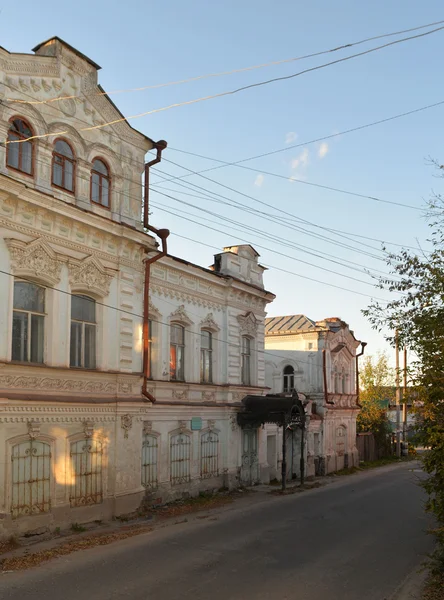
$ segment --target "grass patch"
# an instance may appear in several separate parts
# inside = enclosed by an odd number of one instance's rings
[[[351,475],[360,471],[372,469],[396,463],[403,462],[408,462],[416,459],[414,456],[408,456],[399,458],[395,456],[386,457],[373,461],[361,461],[358,468],[357,466],[348,468],[342,469],[331,474],[333,475],[342,476]]]
[[[86,532],[86,528],[83,526],[77,523],[73,523],[71,526],[71,530],[76,533]]]

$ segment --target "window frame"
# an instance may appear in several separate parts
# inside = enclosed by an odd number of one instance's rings
[[[18,143],[19,153],[19,167],[15,167],[9,164],[10,149],[11,145],[10,143],[6,143],[6,168],[11,169],[28,177],[34,178],[35,172],[35,148],[36,150],[35,140],[28,140],[31,147],[31,172],[28,172],[20,168],[23,160],[23,150],[22,152],[23,142]],[[35,135],[35,131],[26,118],[17,115],[12,117],[8,121],[9,125],[7,133],[7,141],[10,142],[9,137],[14,121],[20,121],[26,125],[30,131],[31,137]],[[22,140],[27,139],[24,135],[17,132],[13,132]]]
[[[46,324],[45,319],[47,315],[46,310],[47,299],[45,286],[39,284],[32,281],[24,280],[18,277],[19,278],[14,278],[13,285],[12,316],[12,326],[11,330],[12,334],[11,343],[11,361],[15,363],[40,365],[45,364],[45,332]],[[35,311],[22,309],[14,307],[14,298],[15,284],[18,283],[24,283],[44,290],[43,308],[43,312],[39,312]],[[13,358],[14,334],[13,330],[14,314],[15,313],[27,314],[26,326],[27,324],[27,333],[26,352],[28,359],[25,360]],[[43,334],[41,344],[42,361],[40,362],[31,361],[32,325],[32,315],[43,317]]]
[[[186,338],[185,336],[186,332],[186,327],[179,322],[172,322],[170,325],[170,381],[183,382],[185,381],[185,358]],[[182,328],[181,329],[183,333],[182,344],[173,343],[172,340],[172,334],[171,336],[173,326],[174,327]],[[177,364],[177,348],[182,348],[181,373],[178,373]],[[173,346],[175,350],[176,363],[174,376],[172,376],[171,357],[171,353]]]
[[[283,370],[283,392],[286,393],[292,393],[295,389],[295,370],[293,366],[291,365],[286,365]],[[286,373],[287,368],[292,370],[292,371],[288,373]],[[292,381],[292,385],[288,384],[289,379],[291,384],[291,379]]]
[[[252,367],[251,363],[252,349],[252,338],[248,336],[244,335],[241,338],[241,379],[242,385],[251,386],[252,384]],[[244,341],[248,341],[248,352],[245,352],[244,345]],[[245,378],[245,366],[248,365],[248,378]],[[248,356],[248,359],[244,358]],[[248,379],[248,382],[245,380]]]
[[[70,368],[74,369],[91,370],[97,370],[97,343],[98,339],[97,332],[98,334],[97,317],[97,304],[96,299],[85,294],[77,293],[72,293],[71,298],[70,332],[69,349],[70,347]],[[94,303],[94,312],[95,322],[76,319],[73,319],[72,314],[72,299],[75,297],[85,298]],[[80,351],[81,359],[81,365],[75,365],[71,364],[71,354],[72,332],[72,323],[77,323],[81,324],[81,347]],[[94,326],[95,341],[94,342],[94,362],[93,366],[85,366],[85,346],[86,342],[85,333],[86,325]]]
[[[54,140],[53,146],[51,168],[51,185],[56,188],[73,195],[75,195],[76,185],[76,155],[74,149],[72,145],[67,139],[60,137]],[[54,182],[54,170],[55,160],[56,156],[60,158],[63,162],[62,169],[62,185],[59,185]],[[73,157],[71,159],[57,152],[56,152],[55,148],[57,141],[61,141],[67,144],[70,148],[72,152]],[[72,164],[72,191],[63,185],[65,178],[65,163],[66,161]]]
[[[201,332],[200,364],[200,379],[201,383],[212,384],[213,382],[213,336],[212,332],[207,329],[202,329]],[[207,334],[209,341],[209,347],[205,349],[202,345],[203,334]],[[205,361],[204,359],[207,355],[209,368],[208,378],[205,377]]]
[[[95,205],[111,211],[111,199],[112,183],[111,170],[109,164],[107,160],[100,156],[96,156],[91,162],[90,187],[90,201]],[[93,176],[95,173],[99,178],[99,194],[100,200],[102,197],[102,180],[105,179],[108,181],[108,206],[100,202],[93,200],[92,192],[93,188]],[[108,172],[108,175],[104,175],[104,174],[94,169],[94,163],[98,161],[102,162],[105,166]]]

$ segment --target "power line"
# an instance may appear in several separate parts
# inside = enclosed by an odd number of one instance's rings
[[[318,283],[339,289],[343,291],[347,291],[355,294],[382,301],[387,303],[387,300],[380,298],[354,290],[326,282],[321,281],[307,276],[296,273],[277,267],[273,265],[266,265],[264,262],[264,266],[265,266],[290,274]],[[202,224],[189,218],[178,215],[174,212],[168,210],[162,207],[156,206],[157,209],[170,214],[177,217],[196,224],[202,226]],[[219,233],[227,234],[227,232],[222,231],[218,229],[211,228],[206,225],[203,225],[208,229],[212,229]],[[178,237],[184,237],[183,235]],[[255,245],[259,246],[258,244]]]
[[[224,76],[278,65],[307,59],[353,47],[359,45],[375,40],[411,32],[427,28],[444,23],[444,20],[435,22],[399,31],[375,36],[363,39],[356,42],[344,44],[334,48],[313,53],[297,57],[279,60],[252,66],[234,69],[229,71],[217,72],[159,84],[149,85],[134,88],[113,90],[109,92],[98,92],[94,94],[84,95],[88,97],[95,96],[109,96],[109,95],[154,89],[170,86],[183,84],[200,80]],[[25,101],[8,98],[7,100],[19,103],[34,104],[32,105],[48,104],[67,99],[75,99],[83,95],[66,95],[44,100]]]
[[[176,103],[166,106],[126,117],[122,117],[108,122],[80,129],[79,131],[87,131],[99,129],[107,126],[140,118],[145,116],[179,107],[239,93],[243,91],[272,83],[291,79],[313,71],[318,70],[359,57],[366,55],[371,53],[397,44],[427,36],[437,32],[443,30],[443,26],[430,31],[401,39],[342,58],[320,65],[306,69],[297,73],[243,86],[236,89],[187,101]],[[70,132],[66,130],[56,132],[37,135],[17,140],[5,140],[5,144],[10,144],[23,143],[30,140],[44,138],[52,136],[65,135]]]
[[[119,312],[142,319],[145,317],[139,314],[104,303],[94,299],[95,304]],[[70,296],[77,296],[74,293],[44,284],[40,283],[38,285],[41,287]],[[253,348],[252,350],[259,354],[269,355],[278,358],[288,360],[288,357],[280,356],[270,352]],[[233,343],[229,341],[218,338],[213,338],[214,341],[226,344],[233,347],[241,349],[241,345]],[[150,318],[149,320],[155,323],[171,328],[173,324]],[[323,368],[322,366],[313,364],[307,361],[299,360],[299,358],[296,362],[308,364],[316,368]],[[19,276],[18,280],[30,283],[35,284],[34,280]],[[0,273],[15,279],[15,275],[9,272],[0,269]],[[163,297],[162,301],[172,305],[174,308],[178,305]],[[188,329],[187,332],[197,336],[202,337],[201,333]],[[199,317],[201,316],[191,310],[186,309],[188,313],[195,315]],[[351,370],[347,368],[347,372],[350,374]],[[198,268],[198,265],[194,265]]]

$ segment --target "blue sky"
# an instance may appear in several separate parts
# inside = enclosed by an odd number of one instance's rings
[[[337,0],[312,2],[248,0],[217,3],[202,0],[159,2],[128,1],[121,3],[79,1],[63,7],[63,18],[53,3],[24,1],[20,4],[23,17],[17,27],[17,13],[12,4],[4,4],[0,14],[0,44],[12,52],[27,52],[38,43],[57,34],[101,65],[100,82],[108,90],[145,86],[317,52],[369,37],[444,19],[441,2],[402,0],[363,2]],[[133,125],[154,139],[167,139],[169,146],[164,157],[196,172],[218,164],[175,151],[184,150],[231,162],[287,146],[286,142],[300,143],[444,100],[444,86],[439,68],[444,48],[444,30],[318,71],[237,94],[163,112],[132,121]],[[427,227],[421,212],[289,181],[290,177],[421,207],[432,191],[443,188],[427,161],[428,156],[443,161],[443,106],[331,140],[326,145],[312,144],[244,164],[285,176],[281,179],[230,166],[206,174],[209,178],[318,225],[412,246],[426,243]],[[270,310],[269,315],[304,313],[315,320],[338,315],[349,323],[358,338],[368,341],[369,354],[385,346],[382,337],[373,332],[360,312],[370,299],[345,290],[328,287],[325,283],[380,297],[370,286],[300,262],[305,261],[372,283],[368,275],[282,245],[281,238],[305,246],[309,252],[323,252],[340,264],[345,259],[359,264],[355,268],[386,269],[381,261],[212,201],[183,195],[186,190],[171,181],[163,192],[239,222],[238,227],[253,226],[274,238],[265,240],[256,233],[231,231],[229,223],[207,224],[218,231],[194,224],[159,209],[186,211],[191,219],[213,218],[152,191],[152,224],[172,229],[170,252],[207,267],[212,261],[213,249],[176,237],[176,233],[218,248],[247,240],[257,247],[263,263],[319,280],[314,282],[270,268],[266,274],[266,287],[278,295]],[[112,96],[124,114],[130,115],[295,72],[390,41],[386,39],[331,55],[187,84]],[[184,180],[251,207],[259,207],[254,201],[195,175]],[[187,173],[182,169],[165,161],[159,169],[175,176]],[[365,241],[376,249],[360,248],[380,256],[378,242]],[[160,173],[152,175],[153,184],[161,183]],[[307,225],[309,232],[328,233]]]

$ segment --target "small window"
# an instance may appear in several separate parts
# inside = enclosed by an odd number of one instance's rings
[[[96,366],[96,304],[94,300],[86,296],[78,295],[71,296],[71,328],[70,351],[70,366],[73,367],[94,369]]]
[[[27,139],[33,137],[33,132],[26,122],[21,119],[14,119],[11,123],[8,133],[7,156],[7,166],[29,175],[33,175],[33,154],[34,148],[33,141]]]
[[[294,369],[291,365],[287,365],[284,369],[283,374],[283,392],[293,392],[295,388],[294,385]]]
[[[43,363],[44,357],[44,321],[45,299],[45,288],[32,283],[21,281],[14,281],[13,313],[12,346],[12,360],[24,362]]]
[[[242,339],[242,371],[241,375],[243,385],[251,385],[251,342],[250,338],[244,336]]]
[[[110,208],[110,178],[109,169],[103,161],[99,159],[94,159],[91,174],[91,201],[107,208]]]
[[[63,140],[59,139],[55,143],[53,151],[52,174],[52,184],[57,187],[64,189],[70,192],[74,192],[74,182],[75,160],[74,154],[70,145]]]
[[[212,335],[210,332],[203,330],[201,333],[201,382],[206,383],[212,383]]]
[[[152,350],[153,340],[152,336],[153,328],[153,324],[152,320],[148,320],[148,351],[147,372],[146,377],[149,379],[153,378],[152,377]]]
[[[170,380],[184,381],[184,362],[185,340],[185,329],[181,325],[173,324],[170,329],[170,334],[171,338],[170,343]]]

